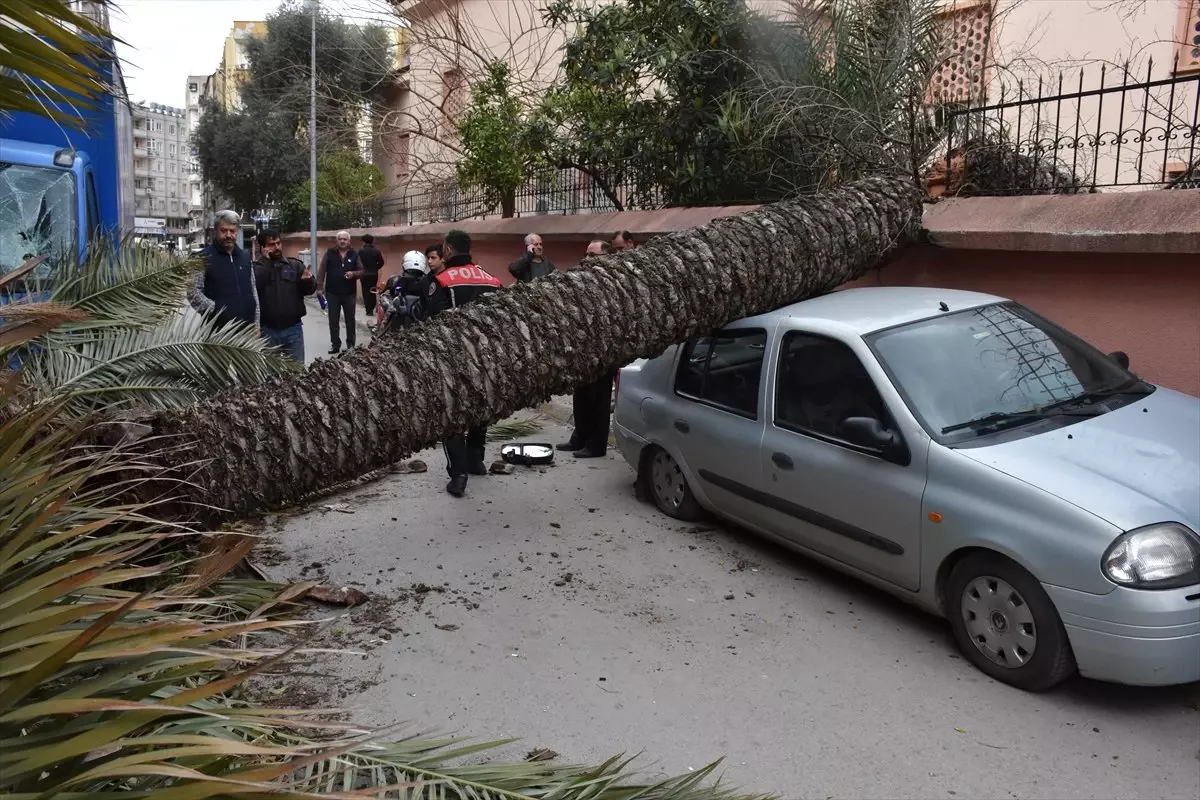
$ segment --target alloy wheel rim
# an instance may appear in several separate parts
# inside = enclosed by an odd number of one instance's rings
[[[978,576],[964,588],[961,601],[961,610],[967,633],[975,647],[994,664],[1015,670],[1028,663],[1036,651],[1037,633],[1032,613],[1021,594],[1007,582],[992,576]]]
[[[683,502],[685,485],[682,473],[677,463],[667,452],[659,450],[654,456],[651,473],[651,480],[655,496],[664,504],[673,509],[678,509]]]

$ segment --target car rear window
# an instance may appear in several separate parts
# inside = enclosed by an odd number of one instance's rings
[[[735,329],[721,332],[715,336],[696,339],[686,344],[678,366],[675,389],[676,393],[686,398],[706,403],[757,420],[758,405],[767,331],[760,329]]]

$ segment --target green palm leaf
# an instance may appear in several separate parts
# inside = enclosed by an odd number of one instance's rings
[[[25,111],[51,117],[68,124],[81,125],[83,120],[71,107],[90,107],[94,98],[110,90],[107,79],[95,66],[106,54],[97,41],[112,36],[88,17],[73,10],[66,0],[20,0],[0,5],[0,111]],[[102,7],[108,0],[98,0],[97,5]]]

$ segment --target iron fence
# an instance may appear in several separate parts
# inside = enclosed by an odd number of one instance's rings
[[[666,202],[660,186],[637,170],[607,168],[586,171],[572,168],[555,170],[530,178],[513,194],[509,216],[520,217],[559,214],[607,213],[622,210],[643,210],[661,208]],[[405,225],[433,222],[447,222],[505,216],[505,204],[495,193],[476,190],[464,190],[452,181],[396,196],[386,197],[379,201],[379,213],[385,224]]]
[[[948,181],[947,194],[1021,194],[1082,192],[1130,187],[1182,188],[1196,185],[1200,172],[1200,127],[1200,72],[1180,73],[1177,60],[1167,75],[1156,78],[1152,59],[1143,71],[1131,72],[1130,66],[1101,65],[1098,70],[1062,73],[1050,79],[1039,78],[1035,87],[1024,81],[998,87],[998,101],[946,110],[946,158]]]

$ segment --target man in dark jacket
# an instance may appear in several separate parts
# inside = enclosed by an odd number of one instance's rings
[[[347,349],[354,348],[356,341],[356,329],[355,324],[357,297],[356,280],[361,277],[359,257],[356,251],[350,247],[350,234],[343,230],[336,234],[336,247],[328,249],[322,261],[317,276],[317,294],[326,296],[328,303],[327,310],[331,343],[330,355],[337,355],[341,349],[340,321],[344,316],[346,332],[345,336]]]
[[[274,230],[265,230],[257,236],[262,253],[255,265],[256,288],[260,303],[261,330],[263,337],[272,345],[280,348],[299,364],[305,364],[305,353],[302,320],[306,313],[305,296],[314,294],[316,283],[311,272],[300,260],[283,257],[279,233]]]
[[[373,290],[377,287],[379,272],[385,264],[384,256],[374,245],[374,236],[365,233],[362,237],[362,246],[358,251],[360,267],[362,274],[360,282],[365,312],[369,321],[374,317],[376,305],[376,295]]]
[[[524,237],[525,253],[518,259],[510,263],[508,270],[518,282],[528,282],[540,277],[551,274],[555,271],[555,267],[544,255],[543,239],[538,234],[532,233]]]
[[[461,230],[451,230],[446,235],[444,245],[445,261],[436,268],[432,265],[421,291],[424,301],[426,318],[466,304],[500,289],[502,285],[498,279],[473,263],[470,252],[471,242],[469,234]],[[443,442],[450,479],[445,489],[454,497],[464,496],[469,474],[486,475],[485,453],[487,425],[481,424],[449,437]]]
[[[226,210],[217,213],[214,223],[216,241],[202,251],[205,267],[187,293],[189,303],[199,314],[214,318],[220,327],[236,322],[258,327],[258,302],[250,253],[236,245],[241,222],[240,214]]]
[[[616,372],[609,372],[593,382],[576,388],[573,393],[573,418],[574,428],[568,442],[557,445],[557,450],[571,452],[581,459],[606,456],[610,429],[610,406]],[[587,248],[584,260],[578,268],[584,268],[590,259],[613,253],[613,248],[607,241],[593,240]]]

